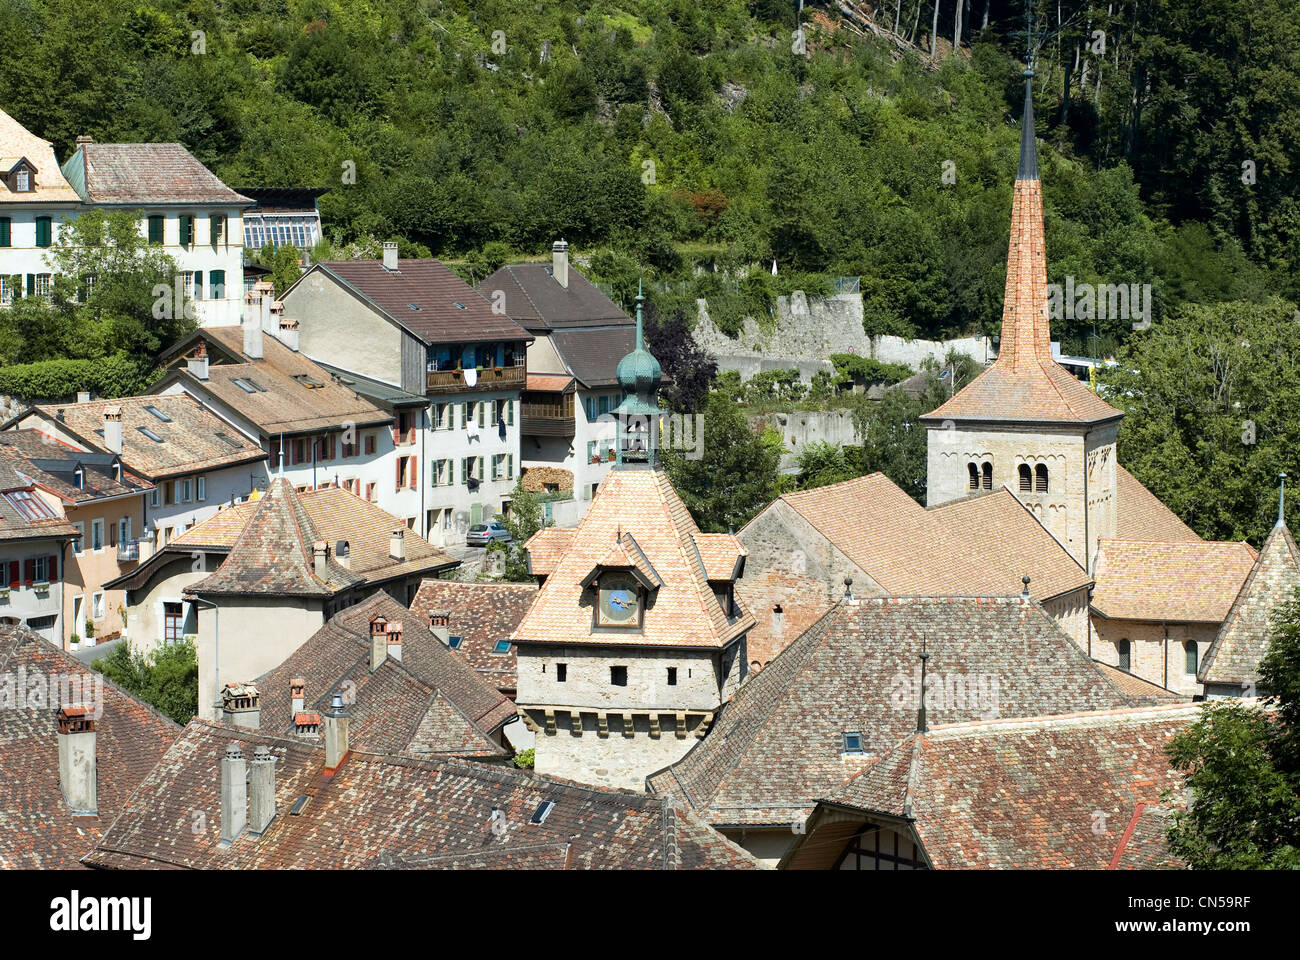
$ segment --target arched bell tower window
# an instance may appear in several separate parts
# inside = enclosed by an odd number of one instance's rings
[[[969,483],[969,489],[974,490],[979,489],[980,483],[979,468],[975,462],[968,463]]]
[[[1041,493],[1046,493],[1049,489],[1049,475],[1048,468],[1043,464],[1038,464],[1035,468],[1035,491]]]
[[[1032,489],[1032,477],[1030,467],[1026,464],[1022,464],[1018,466],[1019,488],[1020,492],[1030,492]]]
[[[993,469],[991,463],[985,462],[982,466],[982,488],[985,490],[992,490],[992,479]]]
[[[1120,669],[1127,671],[1131,670],[1131,648],[1129,639],[1120,639],[1117,644],[1118,650],[1119,665]]]

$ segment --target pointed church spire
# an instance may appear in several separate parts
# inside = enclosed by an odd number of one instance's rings
[[[1034,72],[1028,64],[1023,72],[1025,83],[1021,130],[1019,162],[1017,176],[1017,181],[1037,181],[1039,177],[1038,159],[1037,155],[1035,125],[1033,113],[1032,84]]]
[[[1285,481],[1287,477],[1285,471],[1280,471],[1278,475],[1280,481],[1278,514],[1276,524],[1276,526],[1284,526]]]

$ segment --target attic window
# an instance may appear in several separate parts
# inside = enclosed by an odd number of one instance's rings
[[[160,443],[164,442],[163,438],[162,438],[150,429],[146,427],[142,426],[137,427],[138,432],[155,442]]]
[[[233,382],[248,393],[261,392],[266,392],[264,388],[250,378],[235,378]]]
[[[74,473],[74,486],[78,489],[84,489],[84,472],[82,468],[78,467]]]
[[[862,732],[845,732],[843,735],[843,752],[846,754],[861,754],[865,753]]]
[[[462,303],[458,301],[453,303],[455,307],[462,310],[466,310],[468,308]]]
[[[462,643],[462,637],[458,635],[451,635],[448,639],[448,645],[450,649],[458,649]]]
[[[221,432],[216,432],[215,436],[219,439],[233,448],[238,448],[241,446],[240,442],[229,436]]]
[[[15,192],[30,192],[32,188],[30,180],[30,172],[26,169],[21,169],[17,171],[15,178]]]
[[[493,652],[497,654],[504,654],[510,651],[511,641],[503,638],[496,641]]]
[[[421,311],[422,307],[414,303],[408,303],[408,307],[414,311]]]
[[[552,801],[547,800],[541,802],[528,822],[532,825],[539,825],[543,824],[556,804]]]
[[[324,384],[321,381],[317,380],[306,374],[298,374],[293,376],[293,379],[301,385],[310,389],[323,388]]]
[[[143,408],[149,413],[161,421],[167,423],[171,422],[171,418],[166,415],[155,406],[150,405]]]

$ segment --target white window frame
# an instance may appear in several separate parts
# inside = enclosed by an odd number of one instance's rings
[[[105,619],[106,613],[106,604],[105,599],[106,595],[104,591],[97,591],[92,594],[92,619],[95,621],[101,621]]]
[[[193,484],[191,479],[185,478],[180,481],[181,487],[181,493],[180,502],[185,504],[193,501]]]
[[[85,537],[85,527],[83,521],[75,521],[71,524],[77,532],[77,536],[73,542],[74,556],[80,556],[84,555],[86,542]]]
[[[34,295],[42,297],[50,297],[52,293],[52,274],[48,273],[39,273],[34,275],[35,279],[34,286]]]
[[[200,502],[206,502],[206,476],[199,476],[196,480],[196,500]]]
[[[160,506],[160,488],[155,486],[150,492],[149,497],[149,506],[156,508]]]
[[[129,543],[132,538],[132,526],[131,517],[125,516],[119,520],[118,525],[119,534],[118,539],[120,545]]]
[[[106,540],[105,521],[101,518],[91,520],[91,538],[90,540],[91,550],[96,553],[102,552],[105,548]]]
[[[21,168],[16,174],[15,181],[15,192],[31,192],[30,171]]]

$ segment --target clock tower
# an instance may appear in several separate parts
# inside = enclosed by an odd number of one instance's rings
[[[528,542],[531,573],[540,581],[539,595],[512,637],[518,649],[518,708],[536,735],[535,770],[595,785],[643,790],[646,776],[678,761],[707,733],[716,714],[740,684],[747,662],[744,639],[755,621],[734,599],[734,582],[742,573],[746,551],[734,535],[700,532],[662,468],[659,457],[660,421],[657,394],[662,375],[660,365],[643,344],[642,297],[638,295],[635,347],[616,367],[624,398],[614,413],[619,422],[617,460],[577,529],[545,528]]]

